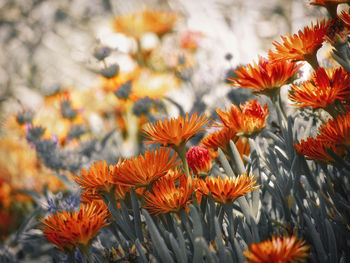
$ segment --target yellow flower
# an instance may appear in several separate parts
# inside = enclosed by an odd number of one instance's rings
[[[177,18],[175,14],[171,12],[167,12],[150,10],[148,9],[134,13],[121,16],[115,19],[114,26],[115,30],[129,36],[139,39],[143,36],[142,35],[148,32],[152,32],[158,34],[163,34],[172,29]]]

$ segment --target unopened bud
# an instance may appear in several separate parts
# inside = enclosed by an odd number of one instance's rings
[[[194,174],[206,174],[210,171],[211,167],[211,161],[210,154],[207,148],[203,146],[194,146],[189,149],[186,155],[187,161],[189,166],[192,170]]]
[[[103,60],[110,55],[111,51],[112,50],[108,47],[104,46],[98,46],[100,47],[96,47],[94,51],[94,54],[93,54],[96,59],[101,61]]]

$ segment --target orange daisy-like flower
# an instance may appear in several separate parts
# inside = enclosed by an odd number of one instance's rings
[[[349,147],[350,147],[350,112],[348,112],[344,115],[340,115],[335,119],[331,119],[320,128],[319,133],[317,137],[320,140],[327,142],[333,143],[337,145],[343,145]]]
[[[326,70],[323,68],[318,68],[314,73],[310,80],[300,85],[301,86],[293,85],[289,98],[293,101],[296,102],[298,107],[301,108],[311,106],[315,109],[322,108],[332,114],[340,102],[349,100],[350,96],[350,74],[342,68],[338,68],[333,70]]]
[[[282,61],[286,60],[299,61],[308,61],[311,65],[315,66],[316,54],[317,50],[321,47],[325,36],[328,30],[329,23],[324,20],[315,25],[311,24],[311,27],[305,27],[303,32],[299,30],[298,34],[282,36],[281,37],[283,44],[276,41],[273,44],[276,50],[275,52],[269,51],[269,57],[271,61]]]
[[[101,228],[107,225],[107,211],[99,208],[95,204],[82,206],[78,212],[67,213],[64,209],[62,213],[58,212],[50,216],[46,219],[39,220],[45,225],[40,226],[44,233],[46,239],[56,245],[56,247],[65,252],[69,252],[73,251],[75,247],[84,248],[88,247]]]
[[[75,180],[80,186],[84,191],[90,191],[97,194],[105,192],[110,192],[115,186],[114,180],[116,169],[121,163],[121,159],[119,159],[118,165],[112,165],[108,166],[106,162],[104,161],[95,162],[94,165],[91,165],[88,171],[81,169],[81,176],[75,175]]]
[[[298,240],[294,235],[289,237],[272,237],[272,238],[259,243],[254,243],[250,244],[249,249],[243,252],[245,256],[248,260],[246,263],[293,263],[297,261],[303,262],[309,255],[308,251],[310,246],[306,245],[304,240]]]
[[[196,185],[197,191],[204,195],[209,195],[210,192],[214,200],[221,203],[221,204],[225,204],[234,202],[237,198],[241,196],[245,196],[249,192],[251,192],[260,186],[256,186],[257,180],[253,175],[248,176],[246,172],[236,178],[231,177],[227,177],[223,178],[221,176],[217,177],[211,177],[213,176],[208,177],[204,180],[197,180]]]
[[[262,57],[260,57],[258,64],[254,63],[245,67],[240,67],[234,72],[237,77],[231,78],[229,80],[233,81],[232,85],[237,86],[243,88],[248,88],[253,89],[255,94],[263,94],[271,97],[277,92],[279,91],[280,87],[284,85],[289,83],[292,78],[301,66],[301,64],[297,65],[296,63],[289,60],[283,61],[278,61],[273,63]]]
[[[117,18],[114,23],[114,27],[116,31],[135,38],[139,39],[144,34],[148,32],[152,32],[158,34],[162,34],[172,29],[177,18],[175,14],[171,12],[157,11],[147,9],[142,11],[135,13],[125,15]]]
[[[137,158],[133,157],[131,159],[125,160],[118,168],[117,176],[114,177],[115,182],[122,185],[140,187],[147,186],[167,174],[168,170],[173,168],[178,164],[176,155],[171,156],[171,149],[161,148],[154,150],[147,150],[144,155],[140,154]]]
[[[269,114],[267,103],[263,107],[257,100],[246,101],[244,105],[241,104],[239,108],[237,105],[231,104],[231,110],[225,112],[218,109],[216,111],[224,125],[229,128],[235,131],[238,136],[242,136],[241,135],[249,137],[258,133],[267,126],[266,120]]]
[[[309,137],[305,142],[305,140],[301,140],[301,142],[294,145],[295,150],[300,154],[304,155],[310,159],[317,161],[326,162],[324,163],[334,162],[334,160],[332,156],[326,151],[329,150],[341,157],[344,156],[345,152],[345,148],[342,146],[338,146],[332,142],[320,140],[319,138],[314,139],[316,138]]]
[[[187,205],[192,201],[190,199],[192,194],[193,188],[191,185],[192,179],[184,174],[180,177],[178,187],[173,180],[163,178],[156,182],[152,187],[153,193],[148,193],[145,197],[146,204],[145,206],[151,213],[158,214],[163,214],[171,212],[176,212],[183,208],[188,209]]]
[[[190,117],[186,113],[186,117],[180,116],[178,118],[166,119],[163,121],[159,121],[154,124],[148,124],[146,129],[143,130],[147,137],[145,141],[147,143],[160,143],[166,146],[174,146],[176,147],[186,143],[187,141],[197,133],[201,132],[204,130],[203,126],[207,124],[209,120],[205,115],[199,116],[199,118],[196,113]]]
[[[236,135],[236,131],[232,129],[226,127],[222,127],[222,128],[218,130],[211,133],[206,134],[204,138],[201,141],[202,144],[208,148],[217,151],[218,148],[220,148],[225,152],[227,152],[227,148],[230,141],[230,140],[235,141],[236,141],[237,137]]]

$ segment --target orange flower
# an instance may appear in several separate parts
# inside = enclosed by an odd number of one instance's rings
[[[267,104],[264,105],[264,108],[257,100],[247,101],[244,105],[240,104],[240,108],[232,103],[231,110],[224,112],[218,109],[216,111],[224,125],[229,128],[235,131],[238,136],[242,136],[241,135],[249,137],[258,133],[267,126],[266,120],[269,114]]]
[[[203,146],[194,146],[189,149],[186,155],[186,158],[189,166],[192,170],[194,174],[205,174],[209,173],[209,172],[211,168],[211,159],[210,154],[207,148]]]
[[[294,235],[289,237],[273,237],[262,242],[258,243],[254,243],[250,244],[249,249],[243,252],[248,261],[245,263],[293,263],[297,261],[304,262],[305,258],[309,257],[309,254],[307,252],[310,246],[306,245],[304,240],[298,240]]]
[[[317,50],[321,47],[325,36],[328,30],[329,23],[324,20],[315,25],[311,24],[311,27],[305,27],[303,32],[299,30],[298,34],[282,36],[281,38],[283,42],[282,44],[275,41],[273,44],[276,50],[275,52],[269,51],[269,57],[271,61],[282,61],[287,60],[298,61],[302,61],[306,60],[313,66],[315,66],[316,54]]]
[[[182,48],[194,51],[198,48],[199,44],[201,39],[203,39],[205,35],[203,33],[194,31],[186,31],[180,38],[180,43],[182,47]]]
[[[190,199],[192,194],[193,186],[191,186],[192,179],[183,174],[180,178],[178,188],[173,180],[163,178],[157,181],[152,187],[153,193],[148,193],[145,198],[146,202],[145,206],[151,213],[158,214],[163,214],[171,212],[176,212],[183,208],[188,209],[187,205],[192,201]]]
[[[338,115],[336,119],[330,119],[327,123],[323,124],[319,131],[317,138],[325,142],[329,142],[338,145],[343,145],[349,147],[350,147],[350,112],[348,112],[344,115]]]
[[[117,18],[114,23],[114,27],[116,31],[124,34],[138,39],[144,34],[148,32],[152,32],[157,34],[161,34],[165,33],[170,30],[171,30],[177,18],[175,14],[170,12],[156,11],[147,9],[142,11],[135,13],[125,15]]]
[[[301,64],[297,65],[296,63],[289,60],[282,61],[278,61],[273,63],[260,56],[258,64],[254,63],[245,67],[240,67],[234,72],[237,77],[229,78],[229,80],[233,81],[232,85],[237,86],[243,88],[248,88],[253,89],[255,94],[263,94],[272,97],[275,93],[279,91],[280,87],[284,85],[289,83],[292,78],[301,66]]]
[[[138,157],[126,160],[118,167],[117,172],[117,176],[114,177],[114,181],[122,185],[140,187],[147,186],[162,177],[166,175],[169,169],[174,168],[178,163],[176,160],[176,155],[173,155],[170,159],[171,151],[165,148],[161,148],[154,151],[149,149],[145,152],[144,156],[140,154]]]
[[[189,118],[187,113],[185,119],[182,115],[177,118],[167,119],[163,121],[159,121],[154,124],[147,124],[147,130],[143,130],[147,137],[145,141],[147,143],[160,143],[166,146],[179,146],[186,143],[187,141],[197,133],[201,132],[204,130],[203,126],[210,120],[204,115],[197,117],[197,112]]]
[[[301,108],[305,107],[312,106],[314,110],[318,108],[322,108],[329,112],[332,115],[340,102],[349,100],[350,96],[350,74],[342,68],[338,68],[333,70],[326,70],[322,68],[318,68],[314,73],[311,79],[304,83],[299,86],[293,85],[290,96],[289,96],[292,101],[296,102],[298,107]]]
[[[84,191],[91,191],[94,195],[95,193],[99,194],[105,192],[110,192],[115,186],[114,180],[115,174],[117,168],[122,163],[120,158],[117,165],[110,165],[109,167],[105,161],[94,162],[94,165],[91,165],[88,171],[81,169],[81,176],[75,175],[75,180],[80,186]]]
[[[321,161],[327,163],[331,163],[335,162],[333,158],[331,157],[327,151],[328,148],[330,150],[339,156],[342,157],[345,153],[345,148],[341,146],[338,146],[333,143],[328,141],[324,141],[317,138],[316,139],[311,137],[310,137],[305,141],[306,140],[301,140],[301,142],[294,145],[295,150],[300,154],[304,155],[307,157],[316,161]]]
[[[257,180],[253,175],[248,176],[246,172],[236,178],[231,177],[227,177],[223,178],[221,176],[215,177],[211,177],[213,176],[208,177],[204,180],[197,180],[196,185],[197,190],[202,194],[207,195],[211,194],[214,200],[221,203],[221,204],[225,204],[234,202],[237,198],[241,196],[245,196],[249,192],[251,192],[260,186],[256,186]]]
[[[202,144],[208,148],[217,151],[218,148],[221,148],[224,152],[228,153],[227,148],[230,141],[231,140],[235,142],[237,138],[235,130],[226,127],[222,127],[221,129],[205,135],[205,136],[201,141]]]
[[[75,247],[84,248],[88,247],[101,228],[107,225],[106,216],[107,218],[107,211],[97,208],[94,204],[82,206],[78,212],[67,213],[64,209],[62,213],[58,212],[50,216],[46,219],[39,220],[45,225],[40,226],[44,233],[46,239],[56,245],[56,247],[65,252],[69,252],[73,251]]]

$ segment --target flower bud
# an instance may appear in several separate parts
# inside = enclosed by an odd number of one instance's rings
[[[210,154],[207,148],[203,146],[194,146],[189,149],[186,155],[187,161],[189,166],[192,170],[194,174],[198,174],[198,173],[202,174],[206,174],[210,171],[211,167],[211,161]]]
[[[119,70],[119,65],[117,64],[113,64],[107,67],[102,69],[100,73],[101,73],[102,76],[109,79],[110,78],[112,78],[116,76],[117,74],[118,76]]]

